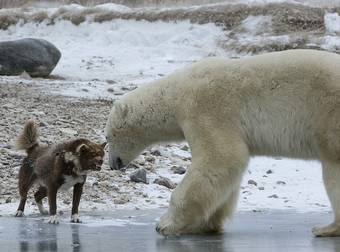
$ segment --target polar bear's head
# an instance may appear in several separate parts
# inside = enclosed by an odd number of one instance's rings
[[[136,113],[134,113],[133,108],[119,102],[116,102],[113,107],[110,113],[106,126],[106,136],[109,148],[109,161],[111,169],[116,169],[116,170],[124,168],[127,165],[141,153],[146,146],[144,142],[144,136],[139,124],[136,121]]]

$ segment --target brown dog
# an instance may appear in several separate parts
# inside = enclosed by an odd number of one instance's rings
[[[103,162],[105,142],[100,145],[85,139],[78,139],[50,146],[40,146],[38,142],[38,132],[37,127],[33,121],[28,121],[24,127],[24,129],[17,141],[17,149],[22,150],[26,150],[27,156],[24,160],[19,172],[19,181],[20,203],[17,212],[15,216],[19,217],[23,216],[24,209],[27,197],[27,193],[34,183],[39,183],[38,191],[34,194],[35,200],[41,214],[48,214],[42,204],[42,199],[48,196],[50,218],[49,223],[58,224],[56,198],[58,189],[62,189],[66,190],[73,186],[73,201],[71,222],[80,222],[78,212],[78,208],[87,173],[90,171],[99,171]]]

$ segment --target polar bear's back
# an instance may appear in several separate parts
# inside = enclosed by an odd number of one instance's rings
[[[279,52],[235,60],[227,60],[219,58],[206,59],[188,68],[184,79],[189,80],[181,84],[187,87],[188,91],[181,90],[183,99],[178,103],[182,105],[178,112],[185,117],[193,117],[209,118],[214,125],[221,125],[226,128],[236,125],[241,130],[248,144],[253,155],[274,155],[304,158],[316,158],[318,151],[315,137],[320,129],[320,121],[326,122],[321,119],[330,107],[340,107],[340,56],[328,52],[309,50],[290,50],[292,51]]]
[[[167,126],[169,128],[180,127],[182,121],[192,122],[195,127],[203,127],[204,121],[213,127],[228,128],[233,127],[238,129],[246,140],[253,155],[277,155],[308,158],[315,158],[318,152],[315,137],[320,129],[320,121],[324,120],[323,116],[332,107],[340,107],[340,56],[322,51],[308,50],[292,50],[279,52],[239,59],[208,58],[194,64],[134,91],[121,101],[128,103],[141,104],[145,107],[152,107],[160,117],[164,115],[177,121]]]

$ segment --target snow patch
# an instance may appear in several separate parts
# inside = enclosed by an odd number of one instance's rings
[[[329,33],[335,34],[340,32],[340,17],[338,13],[327,13],[326,15],[325,13],[324,19],[326,30]]]
[[[37,24],[31,24],[11,26],[8,30],[0,30],[0,41],[12,40],[27,37],[32,37],[45,39],[55,44],[62,53],[61,59],[53,73],[69,81],[60,92],[64,95],[87,97],[110,97],[109,86],[106,80],[113,80],[123,86],[132,83],[139,85],[145,82],[153,80],[170,73],[188,64],[207,56],[222,56],[226,53],[216,45],[223,33],[222,29],[212,24],[200,25],[192,24],[188,21],[178,22],[155,22],[120,20],[115,20],[110,22],[100,23],[83,23],[77,26],[67,21],[59,21],[55,25]]]
[[[243,21],[241,25],[245,30],[247,32],[251,34],[256,35],[262,33],[270,28],[272,20],[272,17],[270,16],[254,16],[250,15],[244,20]]]
[[[105,11],[109,11],[113,12],[113,11],[117,12],[121,12],[124,13],[132,11],[132,9],[124,5],[115,4],[111,3],[105,3],[107,4],[102,4],[95,6],[95,9],[103,10]]]

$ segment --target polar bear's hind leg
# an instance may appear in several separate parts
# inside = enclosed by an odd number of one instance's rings
[[[323,175],[323,179],[324,183],[334,214],[334,218],[335,218],[334,222],[327,226],[323,227],[314,227],[312,231],[315,236],[320,237],[336,236],[340,236],[340,164],[332,162],[327,161],[323,161],[322,163]]]

